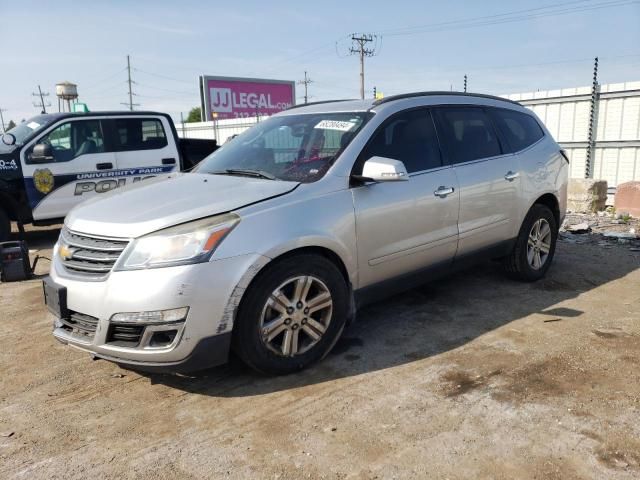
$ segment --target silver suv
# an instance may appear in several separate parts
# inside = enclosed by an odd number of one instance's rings
[[[553,259],[558,229],[565,213],[568,163],[555,141],[533,113],[514,102],[484,95],[431,92],[388,97],[382,100],[327,102],[296,107],[259,123],[209,156],[192,172],[147,180],[80,205],[67,216],[44,288],[57,339],[108,360],[145,370],[184,371],[201,369],[225,362],[231,349],[250,366],[262,372],[282,374],[300,370],[326,356],[359,306],[480,259],[501,259],[510,275],[529,282],[544,277]]]

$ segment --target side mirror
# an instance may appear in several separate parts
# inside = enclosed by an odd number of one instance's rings
[[[50,144],[43,143],[39,143],[34,146],[29,158],[32,163],[48,163],[54,161],[53,150]]]
[[[382,182],[399,181],[405,181],[409,180],[408,172],[402,161],[378,156],[373,156],[364,163],[362,175],[354,176],[357,179],[364,181]]]
[[[6,145],[11,146],[15,144],[16,142],[16,138],[13,134],[9,133],[4,133],[2,136],[2,142]]]

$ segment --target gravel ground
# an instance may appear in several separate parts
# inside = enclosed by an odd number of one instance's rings
[[[365,308],[327,359],[311,370],[287,377],[265,378],[252,373],[237,362],[193,376],[139,375],[55,342],[42,303],[39,279],[0,286],[0,478],[151,478],[156,479],[200,478],[335,479],[403,478],[640,479],[640,255],[627,244],[560,241],[555,262],[546,279],[530,285],[506,280],[496,263],[489,263]],[[57,230],[30,231],[30,244],[49,255]],[[37,273],[46,273],[47,262],[42,260]]]

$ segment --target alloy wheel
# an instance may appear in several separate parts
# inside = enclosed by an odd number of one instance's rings
[[[527,260],[530,267],[535,270],[539,270],[545,265],[550,253],[552,237],[551,227],[546,219],[540,217],[533,225],[528,237],[527,248]]]
[[[308,275],[294,277],[285,281],[271,293],[262,311],[260,323],[260,336],[264,345],[276,354],[286,357],[290,357],[303,354],[319,342],[326,331],[331,320],[333,307],[333,302],[331,294],[326,284],[316,277]]]

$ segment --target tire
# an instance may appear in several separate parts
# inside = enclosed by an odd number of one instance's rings
[[[5,210],[0,207],[0,242],[8,241],[10,236],[11,230],[11,225],[10,220]]]
[[[324,358],[334,345],[343,331],[349,310],[349,290],[341,272],[332,262],[319,255],[301,254],[277,261],[259,274],[246,291],[240,304],[234,327],[233,350],[247,365],[261,373],[281,375],[299,371]]]
[[[528,212],[523,222],[514,247],[512,251],[504,260],[505,271],[513,278],[528,282],[536,281],[544,277],[552,262],[555,251],[558,233],[558,226],[554,215],[547,206],[540,204],[535,204]],[[541,226],[536,238],[536,226]],[[547,226],[549,230],[548,235],[544,235]],[[538,256],[536,259],[536,251]]]

